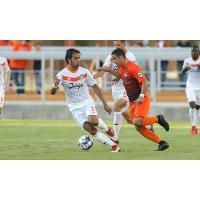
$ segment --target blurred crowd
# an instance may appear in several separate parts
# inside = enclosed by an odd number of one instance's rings
[[[31,71],[34,77],[37,91],[37,94],[40,95],[41,93],[41,60],[34,60],[34,61],[15,59],[10,59],[9,64],[12,71],[11,80],[11,89],[13,85],[15,85],[17,94],[21,95],[25,94],[25,76],[27,70]],[[112,41],[74,41],[70,40],[61,42],[61,41],[46,41],[34,41],[26,40],[18,41],[4,40],[0,40],[0,46],[11,46],[13,51],[17,52],[18,51],[30,51],[34,50],[39,51],[41,50],[41,45],[62,45],[69,46],[78,45],[82,45],[86,46],[87,44],[91,46],[112,46]],[[137,48],[144,47],[156,47],[160,48],[179,47],[191,47],[195,41],[186,40],[174,41],[170,41],[162,40],[158,41],[138,40],[130,40],[126,42],[128,47],[133,47]],[[167,79],[167,73],[169,66],[169,60],[162,60],[160,64],[161,64],[161,72],[162,70],[161,80],[163,84]],[[89,63],[87,63],[88,68],[92,73],[97,66],[102,66],[104,61],[100,60],[98,64],[94,59]],[[149,64],[147,60],[137,59],[139,66],[143,68],[144,71],[149,72]],[[177,72],[181,71],[183,63],[183,60],[177,60],[176,63]],[[178,77],[180,82],[184,82],[186,79],[185,75],[178,73]],[[184,83],[179,86],[184,87]],[[164,83],[161,87],[165,87]],[[102,81],[99,83],[102,85]],[[147,75],[148,78],[148,72]]]

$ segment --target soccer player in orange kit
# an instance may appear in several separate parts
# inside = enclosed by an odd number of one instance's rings
[[[148,116],[149,111],[150,107],[150,97],[148,93],[148,83],[139,66],[131,61],[127,60],[125,53],[122,49],[118,48],[113,51],[111,55],[112,55],[112,61],[118,66],[118,70],[116,71],[106,67],[103,67],[99,69],[109,73],[117,77],[118,78],[123,80],[123,83],[128,95],[130,103],[129,110],[132,121],[135,126],[137,131],[142,135],[148,139],[158,144],[158,151],[162,151],[168,148],[169,144],[161,139],[152,131],[146,128],[145,126],[150,125],[157,123],[161,125],[166,131],[169,131],[169,125],[162,115],[154,116],[152,117]]]

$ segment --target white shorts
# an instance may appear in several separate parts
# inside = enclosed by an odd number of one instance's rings
[[[123,99],[127,102],[126,106],[121,109],[121,111],[122,113],[128,110],[129,106],[129,100],[128,96],[124,87],[117,88],[113,86],[112,89],[112,95],[114,102],[118,101],[119,99]]]
[[[81,128],[83,128],[84,122],[86,122],[88,120],[88,116],[91,115],[98,115],[95,107],[94,102],[90,101],[92,102],[89,102],[82,107],[80,108],[74,109],[71,111],[73,119],[78,123]]]
[[[5,90],[1,89],[0,90],[0,107],[3,108],[5,95]]]
[[[190,89],[192,88],[186,88],[186,95],[189,103],[190,102],[196,102],[197,105],[200,105],[200,90]]]

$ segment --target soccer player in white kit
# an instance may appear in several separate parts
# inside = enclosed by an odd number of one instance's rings
[[[74,119],[80,126],[82,128],[91,134],[98,141],[111,147],[111,152],[120,152],[120,146],[111,140],[111,139],[101,132],[97,130],[97,128],[101,129],[108,135],[112,137],[114,136],[112,129],[107,126],[101,118],[99,118],[94,104],[94,101],[90,95],[89,92],[88,86],[92,87],[95,93],[100,99],[104,105],[104,109],[110,114],[111,110],[104,98],[102,93],[96,82],[93,78],[90,72],[86,69],[80,66],[80,51],[73,49],[68,49],[66,53],[65,59],[67,66],[62,70],[58,73],[54,81],[54,85],[50,92],[53,96],[57,91],[60,85],[62,85],[66,94],[67,102],[70,111]]]
[[[116,78],[111,82],[113,82],[112,87],[112,95],[114,102],[114,113],[113,126],[113,130],[116,136],[116,138],[114,139],[118,140],[118,137],[121,129],[122,123],[122,116],[125,118],[128,123],[132,124],[132,121],[129,115],[129,110],[128,112],[129,104],[129,100],[125,89],[122,80],[116,80]],[[126,47],[126,41],[124,40],[115,40],[113,41],[115,49],[116,48],[119,48],[123,50],[125,52],[126,56],[127,59],[135,63],[137,63],[135,56],[132,52],[128,51]],[[110,54],[106,59],[103,66],[101,67],[106,68],[111,68],[116,71],[118,67],[113,61],[112,63],[112,57]],[[95,78],[97,78],[103,76],[105,72],[102,70],[103,71],[98,71],[102,69],[97,69],[97,70],[98,72],[92,76]],[[147,126],[147,128],[152,129],[153,129],[152,126]]]
[[[0,117],[1,119],[2,110],[3,110],[5,94],[5,90],[8,89],[10,82],[10,78],[11,74],[9,66],[6,58],[2,57],[0,57]]]
[[[193,46],[191,54],[191,57],[184,60],[183,69],[182,73],[183,72],[184,73],[188,72],[188,77],[186,85],[186,94],[189,104],[189,113],[192,126],[191,132],[193,136],[197,135],[198,134],[197,123],[197,118],[200,118],[200,51],[199,46]]]

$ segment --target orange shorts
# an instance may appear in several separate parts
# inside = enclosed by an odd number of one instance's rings
[[[129,107],[129,111],[130,117],[131,119],[138,118],[143,118],[148,115],[148,114],[150,107],[150,96],[148,95],[147,94],[144,98],[144,102],[142,104],[138,105],[137,102],[131,103]]]

